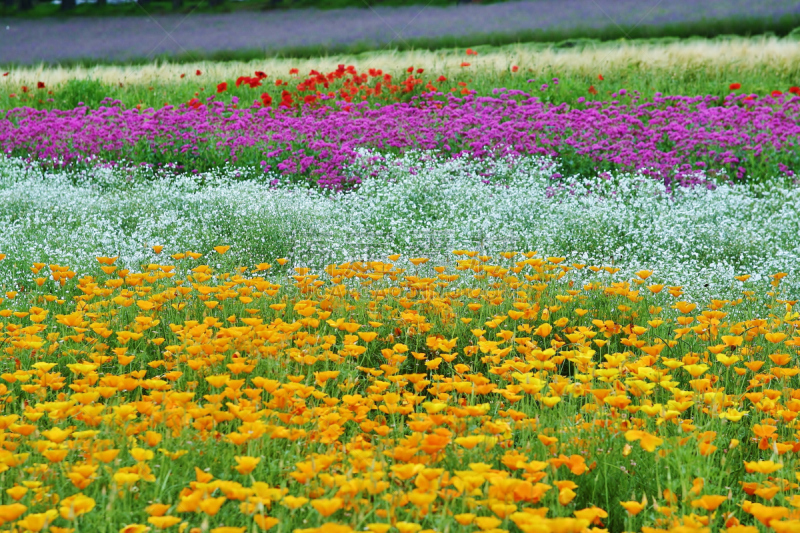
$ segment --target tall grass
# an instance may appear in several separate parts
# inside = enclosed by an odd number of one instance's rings
[[[602,98],[620,89],[637,90],[646,95],[656,92],[687,95],[727,94],[729,83],[740,82],[744,91],[762,94],[800,84],[800,48],[797,41],[772,37],[744,38],[729,37],[713,39],[660,39],[603,43],[596,41],[576,41],[574,47],[530,43],[499,46],[472,46],[478,56],[466,56],[464,47],[432,51],[396,49],[310,58],[266,57],[244,61],[201,61],[190,63],[159,61],[139,65],[50,66],[45,64],[11,69],[6,77],[0,77],[0,108],[7,109],[22,105],[44,108],[70,108],[82,101],[91,107],[107,97],[121,100],[124,104],[158,107],[212,94],[218,82],[227,81],[230,88],[221,98],[238,97],[248,104],[266,90],[276,98],[285,87],[275,87],[277,78],[288,82],[290,91],[312,68],[324,73],[337,69],[338,64],[354,65],[360,73],[374,67],[397,77],[403,76],[409,66],[426,70],[422,77],[432,80],[443,74],[449,81],[440,85],[445,89],[463,82],[480,94],[491,94],[492,89],[503,87],[528,91],[557,76],[560,84],[547,92],[547,97],[558,102],[570,102],[587,94],[588,87],[595,84]],[[252,75],[257,69],[268,74],[265,85],[257,89],[235,88],[233,82],[241,75]],[[301,76],[289,76],[290,68],[297,68]],[[46,89],[35,91],[36,82],[43,82]],[[32,89],[27,95],[20,92],[23,85]],[[512,66],[519,66],[519,72],[512,72]]]

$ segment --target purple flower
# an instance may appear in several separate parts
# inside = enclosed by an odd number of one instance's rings
[[[322,187],[342,187],[355,180],[348,170],[361,148],[375,149],[378,163],[383,153],[422,149],[486,159],[498,156],[563,156],[589,170],[596,167],[639,171],[672,186],[705,184],[708,178],[723,175],[744,179],[756,168],[763,175],[794,175],[796,162],[792,157],[800,137],[800,98],[779,100],[746,96],[718,97],[655,96],[652,101],[627,100],[604,102],[577,100],[582,106],[553,105],[516,89],[495,97],[458,96],[449,94],[443,98],[415,97],[409,102],[372,106],[365,102],[355,104],[342,101],[302,110],[253,106],[239,109],[220,101],[155,109],[127,109],[118,101],[105,100],[96,110],[82,106],[69,110],[38,110],[23,107],[0,111],[0,152],[64,166],[84,162],[148,161],[159,166],[195,171],[208,160],[243,164],[247,161],[261,162],[260,167],[288,175],[300,174]]]

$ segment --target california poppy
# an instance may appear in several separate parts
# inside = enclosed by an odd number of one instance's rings
[[[643,510],[647,503],[646,497],[645,499],[644,496],[642,502],[630,501],[619,502],[625,509],[630,515],[634,516],[638,514]]]
[[[701,508],[707,511],[713,511],[719,507],[723,502],[727,500],[727,496],[715,495],[705,495],[699,499],[691,501],[691,506],[694,508]]]

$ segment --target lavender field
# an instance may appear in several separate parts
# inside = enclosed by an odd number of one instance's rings
[[[147,57],[168,53],[212,52],[226,50],[255,49],[267,51],[300,46],[353,44],[366,41],[381,46],[390,47],[407,39],[424,37],[463,36],[490,33],[512,33],[534,29],[630,27],[683,23],[746,17],[774,19],[787,15],[800,15],[800,4],[791,0],[718,0],[713,2],[641,0],[527,0],[486,5],[474,4],[446,7],[415,5],[399,8],[382,7],[325,11],[306,9],[277,12],[240,12],[220,15],[202,14],[159,16],[53,19],[42,20],[0,19],[0,63],[29,63],[75,59],[121,59]]]

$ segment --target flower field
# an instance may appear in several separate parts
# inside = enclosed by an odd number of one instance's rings
[[[800,103],[800,88],[792,87],[793,93],[757,98],[743,95],[724,99],[655,96],[652,101],[640,102],[638,94],[614,93],[614,102],[577,102],[578,108],[547,105],[523,92],[501,91],[494,97],[448,98],[444,103],[425,96],[405,104],[391,104],[372,109],[367,102],[356,105],[343,101],[338,106],[295,112],[292,94],[285,92],[277,112],[267,105],[241,110],[221,103],[206,105],[194,98],[189,105],[149,112],[127,110],[111,102],[97,110],[49,111],[25,110],[9,113],[0,125],[0,150],[13,155],[28,154],[43,162],[52,161],[59,165],[99,158],[108,161],[134,161],[196,172],[229,163],[276,168],[291,178],[307,176],[320,187],[343,187],[364,178],[344,172],[359,147],[395,150],[418,148],[460,156],[533,155],[559,156],[570,163],[569,171],[640,170],[669,183],[695,184],[722,175],[726,179],[782,173],[790,177],[800,161]],[[304,102],[313,106],[318,97],[308,94]],[[411,76],[406,88],[418,82]]]
[[[697,82],[674,77],[680,62],[648,71],[646,82],[666,91],[628,85],[636,73],[580,66],[542,76],[534,60],[463,74],[488,53],[469,49],[454,60],[468,66],[389,69],[348,65],[308,72],[202,65],[150,89],[132,84],[86,104],[66,106],[76,86],[110,88],[109,81],[11,71],[0,88],[6,108],[0,116],[0,410],[0,532],[250,532],[702,532],[755,533],[800,531],[800,330],[800,190],[795,177],[800,168],[800,78],[772,53],[786,42],[761,40],[746,45],[768,47],[747,59],[767,90],[748,89],[746,77]],[[185,91],[214,71],[213,96]],[[170,99],[155,107],[136,102],[150,91]]]

